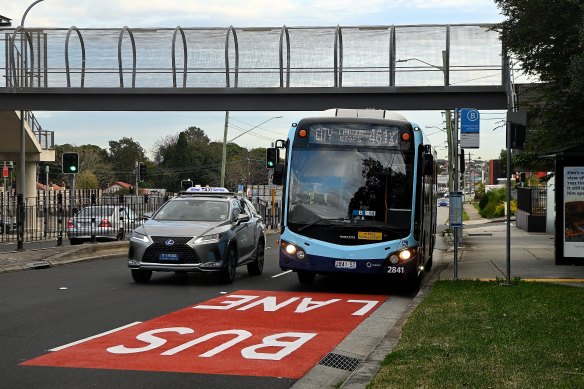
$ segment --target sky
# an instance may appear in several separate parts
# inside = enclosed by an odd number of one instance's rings
[[[163,27],[249,27],[346,26],[497,23],[503,20],[493,0],[286,0],[238,0],[222,1],[200,0],[46,0],[33,6],[26,17],[25,27],[63,27],[76,26],[80,28]],[[107,149],[109,141],[128,137],[139,143],[152,159],[155,142],[193,126],[201,128],[212,141],[223,141],[225,112],[34,112],[43,129],[55,132],[55,144],[94,144]],[[310,116],[311,112],[231,112],[229,121],[228,141],[253,128],[249,133],[237,138],[236,143],[247,148],[267,147],[277,139],[285,139],[291,124],[306,116]],[[480,148],[471,150],[472,158],[496,159],[505,147],[504,111],[481,111],[481,125]],[[421,127],[437,150],[439,158],[446,158],[446,135],[443,129],[443,114],[439,111],[399,111]],[[0,0],[0,14],[11,19],[13,28],[18,26],[26,8],[35,1]]]

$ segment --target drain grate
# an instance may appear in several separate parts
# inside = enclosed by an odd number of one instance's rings
[[[491,233],[469,233],[468,236],[493,236],[493,234]]]
[[[321,365],[335,368],[348,371],[354,371],[362,361],[361,359],[347,356],[334,353],[330,353],[321,359],[321,361],[317,364]]]

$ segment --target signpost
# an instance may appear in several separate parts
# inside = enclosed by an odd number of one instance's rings
[[[471,109],[465,108],[460,110],[461,124],[461,129],[460,148],[479,148],[480,134],[480,113],[475,109]]]
[[[458,276],[458,242],[459,230],[462,226],[462,211],[463,207],[462,198],[462,192],[456,191],[458,192],[450,192],[449,209],[449,214],[450,226],[454,229],[453,233],[454,237],[454,279],[456,280]]]

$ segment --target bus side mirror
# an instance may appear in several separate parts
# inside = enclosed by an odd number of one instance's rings
[[[423,171],[424,169],[424,175],[428,176],[432,176],[434,173],[434,160],[432,156],[433,155],[425,155],[424,162]]]
[[[272,182],[272,184],[277,185],[282,185],[284,176],[284,165],[282,164],[277,164],[274,168]]]

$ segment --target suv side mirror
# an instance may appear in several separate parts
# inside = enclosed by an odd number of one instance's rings
[[[249,215],[248,215],[244,213],[243,214],[239,214],[237,218],[236,223],[241,223],[248,222],[250,219]]]

